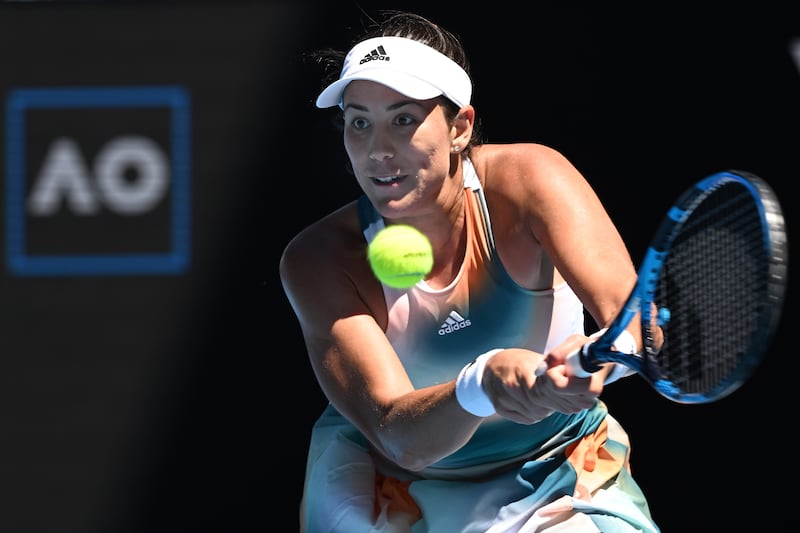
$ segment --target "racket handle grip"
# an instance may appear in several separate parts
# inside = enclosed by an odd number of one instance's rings
[[[582,353],[586,354],[589,347],[593,341],[590,341],[581,348],[569,354],[565,359],[565,365],[567,368],[567,373],[570,375],[582,378],[586,378],[592,375],[592,373],[597,371],[600,367],[595,366],[594,370],[590,371],[585,369],[582,361],[583,359]],[[543,360],[540,364],[536,371],[536,376],[541,376],[546,372],[548,367],[546,361]]]
[[[586,378],[590,376],[595,372],[601,368],[596,365],[591,365],[588,361],[588,351],[593,341],[590,341],[580,349],[576,350],[568,355],[565,360],[565,365],[567,368],[567,374],[582,378]]]

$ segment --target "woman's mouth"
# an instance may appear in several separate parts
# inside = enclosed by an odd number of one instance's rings
[[[389,185],[402,180],[407,176],[403,175],[399,176],[394,175],[392,176],[386,176],[374,177],[373,180],[375,182],[382,185]]]

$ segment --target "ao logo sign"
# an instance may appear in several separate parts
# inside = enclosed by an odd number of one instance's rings
[[[7,164],[6,172],[7,266],[15,275],[119,275],[180,274],[188,268],[190,253],[190,207],[189,203],[190,113],[188,93],[180,87],[42,88],[16,89],[7,98],[6,140]]]
[[[77,214],[92,215],[99,212],[103,203],[111,211],[127,214],[144,213],[154,208],[165,196],[169,178],[166,156],[154,141],[145,137],[130,137],[114,138],[102,147],[96,158],[93,168],[94,172],[90,174],[82,157],[78,143],[71,138],[58,138],[50,145],[43,165],[34,182],[27,204],[29,214],[33,216],[49,216],[55,214],[61,207],[62,200],[66,202],[70,210]],[[133,168],[137,174],[136,180],[125,179],[125,171]]]

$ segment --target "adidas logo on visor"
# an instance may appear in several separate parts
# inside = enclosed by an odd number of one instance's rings
[[[387,55],[383,46],[378,46],[377,48],[372,50],[370,53],[366,54],[359,64],[363,64],[371,61],[378,60],[389,61],[390,57]]]

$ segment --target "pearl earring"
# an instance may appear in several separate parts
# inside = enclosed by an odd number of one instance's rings
[[[454,146],[453,146],[452,150],[454,153],[458,153],[460,150],[460,146],[456,145]]]

